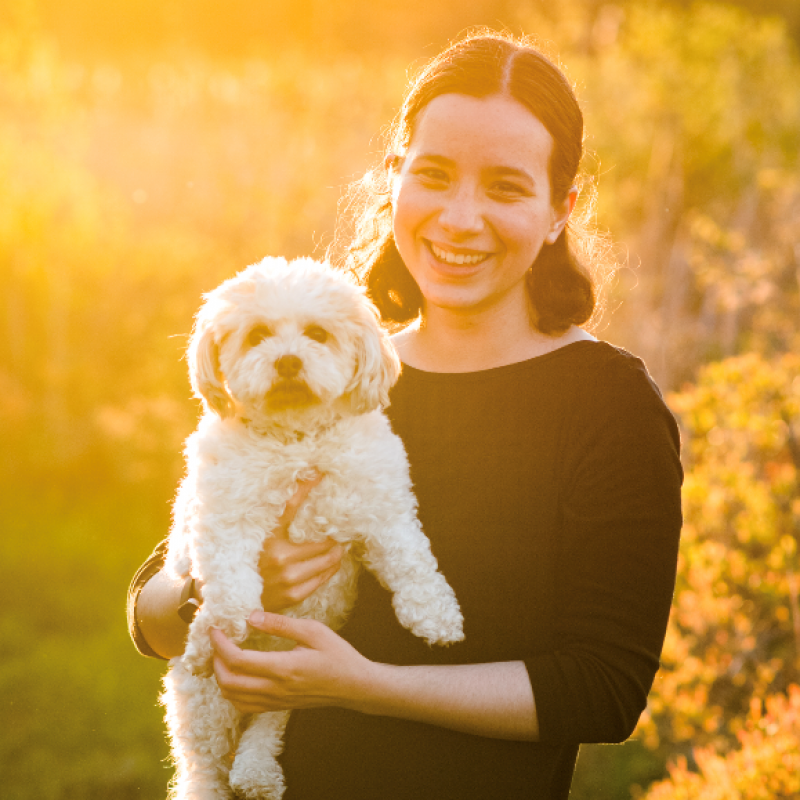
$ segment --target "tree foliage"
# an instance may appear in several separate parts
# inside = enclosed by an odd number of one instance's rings
[[[605,4],[568,0],[544,15],[532,13],[527,28],[556,44],[585,104],[589,147],[596,159],[586,164],[599,186],[599,221],[626,245],[627,268],[621,275],[619,289],[625,300],[610,322],[609,334],[624,342],[634,342],[661,385],[673,388],[691,376],[699,363],[751,349],[766,353],[797,349],[800,305],[796,243],[800,238],[800,188],[798,150],[800,119],[800,69],[796,50],[778,19],[758,19],[734,8],[713,3],[693,3],[679,10],[664,2]]]

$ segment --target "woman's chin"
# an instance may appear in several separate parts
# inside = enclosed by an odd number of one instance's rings
[[[477,313],[489,308],[494,304],[492,296],[480,291],[472,291],[467,287],[453,288],[449,291],[438,291],[432,290],[425,294],[425,306],[428,311],[435,308],[454,313],[468,313],[473,312]]]
[[[459,284],[434,280],[429,280],[421,288],[425,302],[426,314],[435,308],[459,314],[482,314],[495,309],[504,314],[509,313],[517,304],[527,315],[528,297],[524,282],[505,287],[493,285],[486,281],[476,280]]]
[[[431,258],[426,266],[425,275],[418,283],[427,305],[457,308],[467,308],[480,303],[490,291],[482,277],[485,273],[482,264],[466,266],[444,264]]]

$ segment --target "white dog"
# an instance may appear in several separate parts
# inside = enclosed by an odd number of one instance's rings
[[[173,577],[192,575],[203,582],[203,603],[192,624],[185,654],[171,661],[163,697],[177,771],[173,794],[177,800],[215,800],[232,797],[232,791],[247,798],[281,798],[285,787],[278,761],[288,711],[242,717],[221,694],[211,670],[210,626],[216,626],[246,649],[289,649],[293,643],[248,628],[247,617],[261,606],[262,581],[257,567],[260,553],[300,480],[312,477],[315,469],[325,476],[299,511],[288,532],[295,543],[331,538],[349,545],[338,574],[286,615],[318,619],[335,629],[343,623],[354,601],[358,561],[362,561],[393,594],[393,603],[399,622],[432,645],[463,640],[462,617],[453,591],[441,574],[417,518],[405,451],[382,411],[401,364],[371,304],[359,287],[331,268],[306,258],[289,263],[272,257],[241,272],[209,294],[199,313],[189,349],[190,374],[194,391],[205,400],[206,412],[186,446],[187,473],[178,493],[165,568]]]

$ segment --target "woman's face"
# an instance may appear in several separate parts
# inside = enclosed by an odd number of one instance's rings
[[[539,120],[518,102],[501,94],[480,98],[459,94],[443,94],[432,100],[421,113],[407,153],[395,163],[392,179],[394,239],[405,264],[421,289],[428,314],[432,306],[458,311],[479,311],[511,302],[527,302],[525,275],[545,242],[553,243],[566,222],[574,200],[574,193],[558,208],[553,207],[548,167],[553,144],[550,134]]]

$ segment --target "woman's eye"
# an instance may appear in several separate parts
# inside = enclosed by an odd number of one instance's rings
[[[527,194],[526,190],[522,187],[516,184],[507,182],[500,182],[493,185],[492,188],[495,194],[505,197],[511,197],[522,196]]]
[[[440,169],[434,168],[423,168],[418,171],[417,174],[426,184],[442,184],[447,182],[448,178],[447,173]]]
[[[273,336],[273,332],[265,325],[261,325],[253,328],[247,335],[247,342],[250,347],[253,347],[257,345],[266,338]]]
[[[314,325],[307,328],[305,334],[307,337],[319,343],[323,343],[327,341],[329,335],[327,331],[319,326]]]

